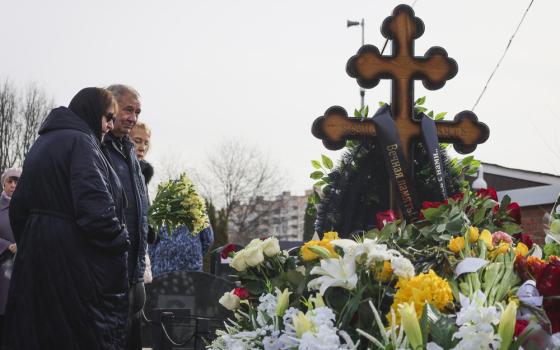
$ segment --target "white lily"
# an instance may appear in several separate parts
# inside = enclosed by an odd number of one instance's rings
[[[318,289],[322,296],[328,288],[332,286],[336,286],[351,290],[355,289],[358,279],[356,272],[355,259],[353,255],[346,256],[343,258],[338,258],[322,259],[319,266],[315,266],[309,273],[313,275],[321,275],[321,276],[310,281],[308,284],[308,289]]]

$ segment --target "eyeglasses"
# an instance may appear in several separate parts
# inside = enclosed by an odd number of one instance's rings
[[[109,113],[105,115],[107,122],[108,123],[113,122],[111,121],[115,121],[116,118],[115,117],[113,113]]]

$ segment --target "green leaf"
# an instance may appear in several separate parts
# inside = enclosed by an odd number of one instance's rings
[[[369,106],[366,105],[365,108],[363,116],[364,116],[366,119],[369,113]]]
[[[433,111],[429,111],[427,115],[431,118],[433,119],[434,117],[434,112]]]
[[[421,317],[419,321],[422,336],[423,344],[423,349],[425,349],[427,344],[428,336],[428,315],[427,317],[428,309],[428,303],[426,303],[425,305],[424,303],[423,311]]]
[[[435,307],[430,304],[426,304],[427,306],[427,315],[430,332],[431,337],[434,342],[441,346],[444,350],[448,350],[454,347],[458,343],[458,339],[454,339],[453,335],[457,330],[456,326],[452,319],[440,313]]]
[[[442,113],[438,113],[435,117],[435,120],[440,120],[444,118],[447,114],[447,112],[440,112]]]
[[[418,113],[422,113],[428,110],[426,109],[428,108],[420,107],[415,107],[416,112]]]
[[[384,107],[382,106],[386,105],[386,103],[382,101],[380,101],[378,102],[379,106],[380,107]]]
[[[426,97],[427,96],[424,96],[419,98],[415,101],[415,105],[423,105],[425,103]]]
[[[500,207],[505,211],[511,202],[511,197],[510,199],[509,195],[505,195],[500,204]]]
[[[354,112],[354,117],[357,118],[361,118],[361,114],[359,110],[357,109],[355,109]]]
[[[321,165],[319,161],[315,160],[311,160],[311,162],[312,166],[316,169],[320,169],[321,167]]]
[[[518,233],[520,233],[523,231],[521,227],[518,224],[510,222],[507,222],[502,225],[502,230],[511,235]]]
[[[321,155],[323,164],[329,170],[333,168],[333,163],[331,159],[325,155]]]
[[[310,178],[313,179],[318,180],[322,178],[324,174],[322,171],[315,171],[310,174]]]

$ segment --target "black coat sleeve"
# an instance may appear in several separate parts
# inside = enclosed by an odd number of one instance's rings
[[[125,226],[118,220],[116,203],[111,193],[108,166],[98,146],[87,139],[81,139],[76,144],[72,153],[72,159],[70,172],[71,186],[76,223],[91,244],[101,248],[120,253],[126,251],[129,245],[128,234]]]

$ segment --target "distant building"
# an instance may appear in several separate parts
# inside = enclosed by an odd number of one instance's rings
[[[496,189],[500,202],[505,195],[509,195],[513,202],[517,202],[521,206],[522,221],[521,225],[525,233],[529,234],[536,243],[543,244],[545,235],[544,228],[544,217],[551,212],[552,208],[560,193],[560,176],[549,174],[525,170],[509,168],[495,164],[483,163],[483,176],[487,186]]]
[[[236,207],[228,224],[229,241],[240,244],[246,244],[253,238],[265,237],[273,235],[281,241],[303,241],[304,219],[307,202],[307,198],[311,191],[309,189],[304,196],[293,196],[288,190],[272,199],[266,199],[262,197],[258,197],[245,204]]]

